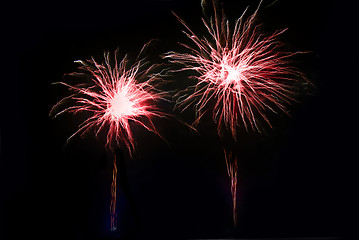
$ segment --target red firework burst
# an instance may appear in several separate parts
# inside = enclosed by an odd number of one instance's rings
[[[305,79],[302,73],[295,68],[290,66],[290,58],[300,52],[292,52],[282,51],[283,44],[276,38],[287,29],[277,31],[270,35],[264,35],[259,30],[260,26],[255,24],[255,19],[260,5],[244,22],[244,18],[247,8],[243,13],[241,17],[235,22],[233,28],[223,15],[221,20],[215,8],[215,17],[209,21],[202,19],[209,36],[201,38],[193,32],[183,20],[176,16],[186,29],[185,34],[195,45],[181,44],[188,49],[189,53],[168,52],[163,56],[172,62],[183,66],[179,71],[191,70],[197,72],[196,79],[197,83],[180,92],[177,104],[183,110],[195,103],[197,115],[195,123],[197,125],[204,113],[210,109],[214,110],[212,116],[218,127],[219,135],[224,127],[232,133],[234,139],[237,135],[237,128],[242,125],[248,130],[249,128],[260,132],[259,120],[263,120],[271,125],[266,115],[266,111],[278,112],[278,110],[287,112],[287,106],[296,94],[293,90],[294,83]],[[210,107],[211,100],[215,102],[214,106]]]
[[[196,118],[194,125],[198,124],[204,113],[212,110],[212,118],[217,124],[217,131],[221,137],[225,131],[229,131],[236,141],[238,127],[243,125],[246,130],[252,129],[261,132],[260,122],[263,121],[272,126],[267,116],[267,110],[276,113],[280,111],[287,112],[287,105],[294,100],[295,94],[294,86],[298,83],[307,81],[302,73],[290,65],[290,58],[299,53],[283,51],[283,44],[277,39],[286,29],[277,31],[270,35],[260,33],[260,26],[254,22],[261,2],[253,14],[245,18],[247,8],[239,19],[234,22],[233,29],[223,13],[220,18],[213,0],[214,18],[208,21],[202,18],[203,23],[209,35],[201,38],[192,31],[184,21],[175,14],[186,30],[182,32],[192,41],[192,45],[182,44],[188,51],[187,53],[169,52],[163,56],[171,62],[182,66],[178,71],[194,71],[198,73],[193,77],[197,80],[195,84],[178,93],[177,106],[183,111],[191,105],[195,105],[196,111]],[[229,177],[231,178],[231,190],[233,201],[233,218],[235,225],[237,221],[236,210],[237,180],[237,157],[230,151],[225,151],[225,158]]]
[[[99,64],[93,59],[85,61],[75,61],[81,64],[80,69],[84,71],[70,74],[70,75],[80,77],[87,76],[90,80],[88,83],[72,85],[62,82],[60,84],[67,86],[74,94],[63,99],[52,108],[50,115],[57,116],[65,112],[70,112],[74,114],[81,112],[89,112],[93,114],[81,124],[78,129],[68,140],[81,132],[81,136],[92,129],[96,129],[96,136],[107,123],[109,128],[108,129],[106,147],[115,147],[124,143],[130,154],[134,151],[135,143],[130,124],[132,122],[142,126],[148,130],[158,134],[152,120],[153,117],[162,117],[166,115],[163,111],[156,107],[155,103],[164,99],[164,93],[157,90],[153,84],[161,75],[160,73],[154,74],[149,74],[156,65],[146,66],[149,64],[142,60],[138,61],[134,65],[127,69],[128,60],[125,56],[118,64],[115,52],[113,67],[110,62],[109,53],[104,53],[105,63]],[[59,107],[67,100],[72,100],[76,102],[71,106],[59,111]],[[141,82],[138,80],[148,77],[145,81]]]
[[[77,61],[81,66],[82,73],[73,73],[69,75],[80,77],[87,77],[91,80],[85,84],[72,85],[62,82],[60,84],[67,86],[74,94],[64,98],[53,107],[49,115],[57,116],[65,112],[70,112],[74,114],[81,112],[88,112],[92,115],[84,121],[73,135],[69,137],[68,141],[77,134],[84,134],[92,129],[96,129],[96,135],[108,124],[108,129],[106,147],[115,148],[123,145],[127,148],[130,156],[134,150],[135,143],[130,123],[134,123],[142,126],[146,129],[159,135],[152,121],[153,117],[162,117],[167,115],[155,106],[156,102],[163,100],[166,93],[158,91],[155,87],[154,81],[161,77],[161,73],[150,74],[156,65],[149,65],[143,60],[137,61],[134,65],[127,69],[128,60],[125,56],[118,64],[115,52],[114,64],[111,65],[109,53],[104,53],[105,62],[102,64],[97,63],[94,59],[85,61]],[[110,206],[111,222],[111,231],[117,230],[116,208],[117,172],[116,153],[113,160],[113,169],[111,189],[111,202]],[[59,111],[60,106],[66,101],[74,101],[73,105],[64,109]],[[138,79],[146,79],[141,82]]]

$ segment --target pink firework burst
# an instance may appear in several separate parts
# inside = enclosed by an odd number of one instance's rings
[[[221,18],[216,9],[216,4],[213,0],[214,16],[209,22],[202,18],[203,23],[208,33],[207,37],[200,37],[192,31],[184,21],[176,15],[178,19],[186,29],[184,33],[192,41],[192,45],[182,44],[188,51],[187,53],[169,52],[163,56],[171,62],[182,66],[178,71],[195,71],[196,83],[178,93],[177,106],[183,111],[191,105],[195,105],[196,111],[196,118],[194,125],[198,124],[205,112],[212,111],[212,118],[216,123],[219,136],[223,136],[223,132],[230,132],[235,141],[238,129],[242,125],[247,130],[261,131],[260,122],[264,121],[271,127],[270,121],[267,116],[268,111],[276,113],[280,111],[287,112],[287,107],[290,102],[295,100],[295,87],[298,83],[307,82],[303,74],[298,70],[290,65],[290,58],[299,53],[280,50],[285,46],[277,39],[286,29],[277,31],[270,35],[260,33],[260,25],[256,24],[255,19],[262,1],[252,15],[245,18],[248,7],[232,26],[222,13]],[[237,156],[230,151],[224,151],[228,174],[231,180],[231,191],[233,202],[233,220],[235,225],[237,224],[236,207],[237,185],[237,173],[238,169]]]
[[[176,16],[186,29],[184,33],[192,41],[193,45],[181,44],[188,49],[188,53],[168,52],[163,56],[172,62],[183,66],[179,71],[191,70],[197,72],[196,79],[197,83],[180,92],[177,106],[183,110],[194,104],[196,108],[197,116],[194,124],[198,124],[204,113],[211,109],[213,112],[212,116],[218,127],[218,132],[220,136],[223,127],[232,133],[232,137],[236,139],[238,127],[242,125],[247,129],[251,129],[261,132],[259,123],[262,119],[271,126],[266,114],[268,110],[275,113],[279,111],[288,112],[286,107],[294,98],[295,92],[292,86],[301,81],[306,81],[302,73],[290,65],[290,58],[299,53],[282,51],[283,45],[277,38],[287,29],[277,31],[270,35],[262,34],[259,29],[260,25],[255,25],[255,20],[260,4],[253,14],[244,21],[247,8],[240,18],[236,20],[232,28],[229,22],[224,16],[219,17],[213,1],[215,17],[209,21],[202,18],[203,23],[209,35],[201,38],[193,32],[183,20]]]
[[[105,63],[99,64],[93,59],[85,61],[75,61],[81,64],[80,69],[84,71],[80,73],[76,72],[69,75],[80,77],[87,76],[90,81],[84,84],[72,85],[62,82],[60,84],[67,86],[74,94],[67,97],[56,104],[49,114],[57,116],[65,112],[70,112],[74,114],[81,112],[90,112],[92,115],[81,124],[78,129],[68,140],[78,134],[83,135],[91,129],[96,129],[96,135],[108,124],[108,128],[106,146],[111,147],[115,147],[124,144],[131,155],[135,146],[130,122],[143,126],[146,129],[158,134],[152,120],[153,117],[162,117],[167,115],[155,106],[157,101],[164,100],[164,93],[157,90],[153,84],[161,75],[161,73],[149,74],[155,68],[155,64],[150,66],[142,59],[129,68],[126,56],[118,63],[115,52],[114,64],[111,65],[109,53],[104,53]],[[74,101],[73,105],[62,110],[58,110],[63,103],[70,100]],[[139,79],[143,79],[147,77],[145,81],[140,82]]]
[[[60,84],[67,86],[74,94],[64,98],[53,107],[49,115],[57,116],[65,112],[70,112],[74,114],[81,112],[88,112],[92,115],[82,123],[79,128],[68,140],[78,134],[84,134],[94,128],[97,134],[108,124],[108,128],[106,146],[114,150],[118,147],[122,146],[127,148],[131,157],[135,147],[135,143],[131,127],[131,122],[159,135],[152,120],[155,117],[162,117],[168,115],[155,106],[157,102],[163,100],[166,93],[158,91],[153,83],[161,77],[161,73],[149,74],[155,69],[156,65],[150,65],[143,60],[140,60],[127,69],[128,62],[125,56],[119,63],[115,52],[114,62],[112,65],[110,61],[109,53],[105,53],[105,62],[102,64],[97,63],[94,59],[85,61],[76,61],[81,64],[80,69],[84,72],[69,74],[78,77],[87,77],[90,81],[82,84],[72,85],[62,82]],[[111,222],[111,230],[115,231],[117,227],[116,202],[117,196],[117,162],[115,153],[113,161],[113,169],[111,189],[111,202],[110,206]],[[58,110],[63,103],[68,101],[74,101],[73,105],[62,110]]]

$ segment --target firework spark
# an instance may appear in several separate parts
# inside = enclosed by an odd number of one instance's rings
[[[75,93],[63,99],[52,108],[50,115],[57,116],[65,112],[70,112],[74,114],[81,112],[89,112],[93,114],[81,124],[76,132],[68,138],[68,141],[78,134],[82,136],[92,129],[96,129],[96,136],[108,123],[109,129],[108,129],[106,147],[116,147],[124,144],[128,150],[130,154],[134,151],[135,143],[131,127],[131,122],[138,124],[151,131],[159,135],[152,121],[153,117],[162,117],[166,115],[163,111],[156,107],[155,103],[164,99],[164,93],[157,90],[153,82],[159,78],[161,74],[149,74],[155,66],[151,65],[143,71],[147,63],[141,60],[128,69],[126,69],[128,62],[126,56],[118,63],[115,53],[115,59],[114,66],[111,66],[109,53],[104,53],[105,63],[101,64],[97,63],[94,59],[85,61],[75,61],[81,64],[79,68],[86,73],[73,73],[68,75],[80,77],[86,76],[90,78],[90,82],[84,84],[72,85],[62,82],[59,83],[66,86]],[[60,106],[70,100],[76,102],[71,106],[59,111]],[[146,77],[150,77],[142,83],[138,80]]]
[[[156,89],[153,82],[161,77],[161,73],[151,74],[149,73],[157,66],[153,65],[149,66],[144,60],[140,60],[127,70],[127,58],[125,57],[118,63],[115,51],[114,65],[111,65],[109,53],[105,53],[105,64],[98,64],[94,59],[86,61],[76,61],[81,64],[80,70],[84,72],[69,74],[76,77],[88,77],[90,81],[84,84],[72,85],[62,82],[60,84],[67,86],[74,94],[64,98],[52,108],[50,115],[57,116],[65,112],[69,112],[75,114],[81,112],[88,112],[92,115],[82,123],[79,128],[68,140],[79,134],[83,135],[92,129],[96,129],[96,136],[108,124],[108,129],[106,146],[113,150],[118,146],[126,147],[131,157],[135,147],[135,143],[131,127],[131,122],[142,126],[146,129],[159,135],[152,120],[155,117],[162,117],[168,115],[155,106],[157,101],[165,100],[165,92],[161,92]],[[116,201],[117,177],[116,154],[113,161],[113,172],[111,188],[111,202],[110,206],[111,220],[111,230],[115,231],[117,227],[116,220]],[[62,110],[58,110],[66,101],[74,101],[74,104]],[[139,79],[147,78],[140,83]]]
[[[194,125],[198,124],[205,113],[212,111],[212,118],[216,122],[218,135],[223,137],[224,133],[229,132],[236,142],[238,128],[242,126],[247,130],[251,129],[255,131],[261,132],[261,122],[265,122],[271,127],[270,121],[267,116],[268,111],[276,113],[280,111],[287,112],[287,107],[290,102],[295,100],[295,85],[307,82],[303,74],[298,70],[290,65],[290,58],[301,52],[290,52],[282,50],[285,46],[277,39],[286,29],[277,31],[270,35],[260,33],[260,25],[256,24],[255,19],[262,1],[252,15],[245,18],[247,9],[243,13],[240,18],[236,20],[232,27],[224,15],[217,12],[215,0],[213,0],[214,17],[207,21],[202,18],[208,36],[202,38],[195,34],[181,18],[174,14],[185,28],[184,33],[191,41],[193,45],[181,44],[187,49],[187,53],[169,52],[163,56],[171,62],[180,66],[179,71],[195,71],[195,84],[178,93],[177,106],[183,111],[194,104],[196,111],[196,118]],[[233,201],[233,218],[235,225],[237,221],[236,214],[237,159],[230,153],[225,152],[225,158],[229,177],[231,178],[231,190]]]
[[[247,8],[243,13],[241,17],[236,21],[232,31],[229,21],[223,16],[220,20],[217,11],[215,11],[215,18],[208,21],[201,19],[210,36],[201,38],[193,32],[183,20],[176,16],[186,29],[185,34],[194,44],[193,46],[181,44],[188,49],[189,53],[168,52],[163,56],[172,62],[183,66],[179,71],[191,70],[197,72],[196,79],[197,83],[180,92],[177,105],[183,111],[191,105],[195,105],[197,114],[194,125],[198,124],[204,113],[211,109],[213,118],[217,124],[219,135],[225,129],[229,130],[236,140],[238,126],[242,125],[247,129],[251,129],[261,132],[259,123],[261,119],[271,126],[266,114],[267,109],[275,113],[279,111],[287,112],[287,106],[294,98],[295,93],[293,86],[298,82],[305,79],[301,72],[290,66],[290,58],[300,52],[294,52],[280,51],[284,45],[277,39],[286,29],[278,31],[266,36],[259,31],[260,26],[255,24],[255,19],[260,5],[244,22],[244,18]],[[210,104],[214,101],[214,107]]]

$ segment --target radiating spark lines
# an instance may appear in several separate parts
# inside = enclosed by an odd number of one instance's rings
[[[172,51],[164,54],[164,58],[182,67],[178,70],[173,71],[188,71],[195,72],[193,77],[197,82],[177,94],[177,107],[183,111],[194,105],[196,112],[196,118],[193,125],[197,125],[206,112],[212,112],[211,117],[217,125],[217,131],[220,137],[224,137],[226,132],[230,132],[235,142],[239,128],[243,125],[246,131],[251,130],[261,132],[261,122],[265,122],[271,127],[270,120],[267,116],[269,112],[287,112],[287,107],[295,98],[296,93],[294,87],[297,83],[308,82],[303,74],[297,69],[290,65],[292,57],[301,52],[290,52],[282,50],[285,45],[277,39],[286,29],[276,31],[272,34],[267,35],[260,32],[260,25],[256,23],[256,17],[262,1],[252,15],[246,16],[247,8],[232,26],[224,15],[220,16],[217,10],[216,1],[212,0],[214,12],[214,17],[207,21],[201,18],[208,35],[202,38],[197,34],[179,17],[175,15],[184,27],[184,33],[190,40],[191,44],[180,44],[188,50],[184,53]],[[231,191],[233,202],[233,219],[235,224],[237,223],[236,208],[237,182],[237,157],[225,151],[225,157],[228,174],[231,180]],[[205,2],[201,1],[203,11],[205,12]]]
[[[78,134],[82,135],[92,129],[96,129],[96,136],[108,124],[106,147],[112,148],[113,153],[117,147],[126,147],[131,157],[135,147],[135,143],[131,124],[138,125],[159,135],[152,120],[155,117],[160,117],[169,116],[155,106],[157,102],[165,99],[166,92],[161,92],[156,89],[153,82],[161,77],[161,72],[152,75],[151,72],[156,66],[147,64],[144,60],[139,60],[132,66],[128,68],[127,58],[125,56],[118,64],[116,51],[113,64],[111,64],[109,53],[105,53],[105,62],[102,64],[97,63],[94,59],[85,61],[76,61],[81,64],[80,68],[85,73],[74,73],[69,75],[80,77],[87,76],[90,81],[82,84],[73,85],[63,82],[59,83],[66,86],[74,93],[58,102],[51,110],[50,115],[55,115],[55,117],[65,112],[70,112],[74,114],[81,112],[88,112],[93,114],[81,124],[78,129],[68,140]],[[110,205],[111,223],[111,230],[115,231],[117,228],[116,204],[117,177],[116,154],[113,161],[113,169],[111,189],[111,201]],[[74,101],[74,104],[62,110],[58,110],[64,103],[69,101]]]
[[[131,155],[135,146],[135,141],[132,133],[130,121],[132,122],[158,134],[152,120],[155,117],[164,117],[166,114],[155,106],[157,102],[164,99],[165,92],[157,91],[155,87],[152,83],[160,77],[160,73],[150,75],[151,70],[156,66],[152,65],[143,70],[147,64],[141,59],[131,67],[127,69],[128,62],[126,56],[118,63],[115,53],[114,67],[111,65],[109,53],[105,53],[105,64],[98,64],[94,59],[86,61],[76,61],[82,65],[80,69],[84,71],[90,79],[89,83],[74,85],[62,82],[59,83],[66,86],[75,94],[65,98],[54,106],[50,113],[52,115],[56,114],[55,117],[65,112],[70,112],[75,114],[79,112],[89,112],[93,114],[81,124],[78,129],[68,140],[78,134],[82,135],[92,129],[96,129],[96,136],[107,124],[109,125],[106,146],[111,147],[115,147],[124,144]],[[64,103],[70,100],[75,101],[73,105],[62,110],[58,110]],[[69,75],[83,77],[84,73],[73,73]],[[142,82],[138,81],[148,76],[148,79]]]
[[[287,108],[296,98],[296,85],[307,81],[303,74],[290,64],[292,57],[303,52],[291,52],[285,49],[285,45],[278,39],[287,29],[275,31],[271,34],[261,33],[261,26],[256,19],[262,0],[252,14],[247,14],[248,7],[234,23],[230,23],[223,13],[218,13],[216,0],[212,0],[215,16],[207,20],[202,18],[206,37],[194,32],[179,16],[175,15],[185,29],[184,33],[190,40],[188,44],[181,43],[187,52],[169,51],[162,56],[180,67],[177,71],[187,71],[193,74],[194,83],[177,94],[176,106],[183,111],[190,107],[195,107],[196,115],[193,125],[198,125],[207,112],[216,125],[218,134],[223,141],[229,133],[231,140],[237,141],[239,130],[262,132],[263,124],[272,127],[269,115],[273,113],[287,113]],[[120,147],[128,151],[131,157],[135,150],[136,143],[133,131],[134,126],[140,126],[160,136],[152,119],[169,115],[157,107],[157,103],[165,99],[167,93],[157,90],[155,82],[163,77],[162,72],[153,73],[157,67],[141,59],[130,66],[126,56],[119,61],[116,52],[113,60],[108,52],[104,54],[104,62],[100,63],[93,59],[75,62],[80,64],[79,71],[68,75],[88,80],[78,84],[63,82],[57,82],[68,88],[71,94],[60,101],[52,108],[50,115],[57,116],[66,113],[77,114],[85,111],[90,115],[81,123],[76,131],[67,140],[79,135],[83,136],[93,129],[96,136],[101,132],[106,130],[106,147],[114,152]],[[233,202],[233,222],[237,224],[237,212],[238,157],[234,148],[227,150],[223,148],[228,175],[231,181],[231,194]],[[117,160],[115,155],[113,162],[110,211],[111,215],[111,230],[115,231],[117,227],[116,205],[117,193]],[[206,14],[207,1],[201,1],[202,11]]]
[[[169,61],[183,66],[179,71],[185,71],[190,70],[198,73],[194,76],[197,83],[180,92],[177,104],[180,109],[184,110],[193,104],[196,108],[197,116],[194,125],[198,124],[204,113],[212,110],[212,116],[218,127],[218,132],[221,136],[223,127],[231,132],[236,140],[238,127],[242,125],[247,129],[262,131],[259,123],[262,119],[270,126],[270,122],[266,114],[268,110],[276,113],[280,111],[287,112],[287,105],[294,100],[295,93],[292,87],[294,83],[305,79],[302,73],[295,68],[290,66],[290,58],[300,52],[293,52],[281,51],[282,43],[276,38],[287,29],[277,31],[270,35],[264,35],[259,30],[260,26],[255,24],[255,20],[259,7],[244,21],[247,9],[235,23],[233,29],[224,16],[220,19],[215,9],[216,17],[209,22],[203,19],[203,23],[209,35],[202,38],[195,34],[182,19],[176,16],[185,28],[184,32],[194,45],[181,44],[187,48],[188,53],[169,52],[164,55]],[[209,103],[215,101],[214,106]]]

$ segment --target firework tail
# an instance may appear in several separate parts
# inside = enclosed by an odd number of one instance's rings
[[[112,181],[111,188],[111,202],[110,207],[111,225],[110,230],[115,233],[120,226],[118,220],[119,210],[117,202],[120,193],[119,188],[124,196],[128,201],[129,205],[129,209],[134,217],[135,231],[140,230],[141,226],[138,213],[132,193],[128,179],[127,167],[125,153],[122,148],[118,148],[113,149],[112,152],[114,156],[113,161]],[[131,154],[129,159],[132,159]]]
[[[188,51],[184,52],[171,51],[162,55],[172,63],[183,66],[173,72],[188,71],[196,72],[192,77],[197,82],[180,91],[176,94],[176,107],[184,111],[193,105],[196,111],[196,118],[192,125],[197,126],[206,112],[212,112],[212,117],[217,126],[218,135],[223,140],[225,131],[231,133],[232,145],[237,141],[238,132],[242,127],[246,131],[251,130],[261,132],[265,124],[272,128],[267,111],[276,114],[280,112],[288,113],[288,106],[291,102],[296,101],[296,91],[301,86],[306,86],[309,82],[300,70],[291,65],[293,56],[304,53],[287,51],[284,44],[279,40],[279,36],[287,30],[278,30],[271,34],[262,33],[260,29],[261,24],[256,22],[256,17],[263,0],[260,1],[253,13],[247,16],[247,7],[237,20],[231,26],[223,11],[219,11],[218,0],[203,0],[201,8],[208,20],[201,18],[208,34],[204,37],[197,35],[178,15],[174,14],[184,28],[183,32],[190,40],[191,44],[179,43]],[[225,157],[229,176],[231,180],[231,189],[233,201],[233,217],[236,225],[236,203],[238,166],[237,161],[238,154],[232,154],[237,148],[225,148],[232,151],[225,151]],[[213,10],[206,7],[210,7],[210,1],[212,1]]]
[[[224,149],[225,160],[227,169],[228,176],[230,177],[231,183],[231,191],[233,207],[233,220],[235,227],[237,224],[237,186],[238,180],[237,176],[238,172],[238,165],[237,158],[233,153],[232,151],[227,151]]]
[[[56,83],[66,86],[72,94],[64,98],[54,105],[50,112],[50,116],[56,117],[66,112],[74,114],[81,112],[87,112],[92,115],[82,122],[76,132],[69,137],[67,142],[76,135],[84,136],[89,130],[94,130],[96,136],[108,125],[106,148],[111,149],[114,156],[111,190],[111,202],[110,206],[111,222],[111,232],[117,229],[116,203],[117,193],[117,180],[123,186],[122,179],[117,179],[118,171],[117,165],[124,162],[122,157],[119,157],[117,148],[120,147],[129,153],[131,158],[135,148],[135,142],[130,125],[130,122],[134,123],[143,127],[147,130],[153,132],[162,138],[157,131],[152,119],[155,117],[164,117],[169,115],[156,107],[156,101],[165,100],[166,92],[161,92],[156,88],[157,84],[154,83],[162,77],[163,71],[157,72],[157,65],[151,64],[144,59],[140,59],[140,55],[145,51],[150,42],[143,47],[134,64],[130,66],[126,55],[120,62],[117,58],[117,49],[115,52],[113,62],[110,58],[110,53],[104,52],[104,63],[98,63],[93,59],[82,61],[75,61],[81,64],[79,71],[66,75],[81,78],[87,80],[80,84],[71,84],[63,82]],[[66,107],[67,103],[71,104]]]
[[[117,215],[116,211],[117,189],[117,154],[114,154],[113,163],[112,183],[111,186],[111,200],[110,207],[111,225],[110,230],[112,231],[116,231],[117,229]]]

